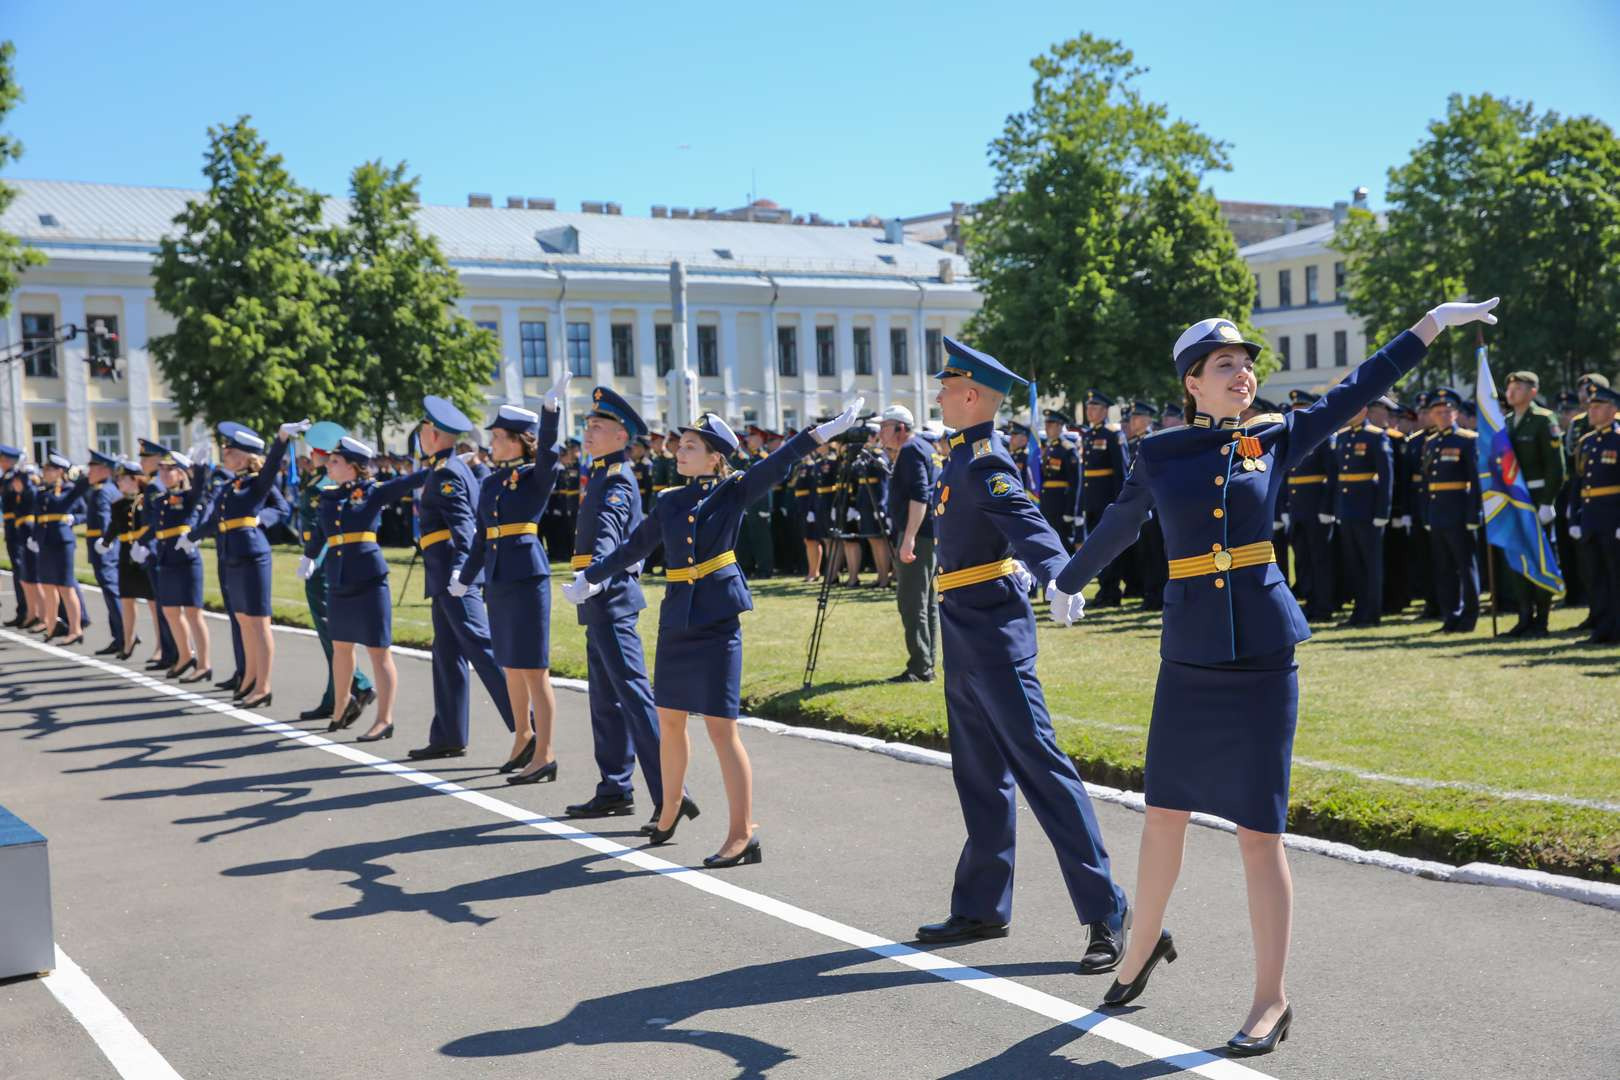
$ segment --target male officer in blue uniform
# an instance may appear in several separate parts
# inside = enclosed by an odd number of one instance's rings
[[[19,467],[24,455],[20,448],[0,443],[0,480],[4,485],[0,492],[0,504],[3,508],[5,550],[13,570],[12,577],[16,606],[14,617],[3,624],[9,627],[21,627],[26,621],[27,602],[20,576],[15,571],[20,561],[15,549],[19,542],[16,523],[17,505],[20,497],[11,491],[9,482],[13,472]]]
[[[1387,394],[1368,407],[1367,418],[1374,425],[1382,428],[1390,443],[1392,468],[1391,495],[1389,526],[1384,530],[1383,551],[1384,584],[1382,614],[1394,614],[1404,611],[1411,598],[1411,581],[1408,566],[1404,557],[1405,535],[1397,526],[1410,512],[1410,481],[1406,467],[1407,437],[1398,425],[1402,412],[1402,405]]]
[[[162,501],[167,494],[167,489],[159,477],[158,463],[171,452],[165,445],[142,437],[139,441],[139,465],[148,478],[146,488],[137,498],[134,520],[142,532],[142,539],[136,542],[149,544],[158,527],[156,521]],[[159,603],[158,608],[159,655],[145,665],[147,670],[167,669],[179,663],[178,649],[168,625],[168,619],[161,616],[162,607]],[[157,559],[147,559],[143,566],[151,582],[154,596],[159,595],[158,584],[160,569]]]
[[[96,583],[101,590],[108,616],[111,639],[108,645],[97,652],[100,656],[113,655],[122,651],[124,636],[118,577],[118,555],[113,538],[108,533],[112,506],[122,497],[112,479],[118,459],[92,450],[88,469],[89,489],[85,498],[85,535],[88,546],[87,554]]]
[[[1135,561],[1135,571],[1140,584],[1144,611],[1162,611],[1165,586],[1168,580],[1168,565],[1162,528],[1156,514],[1150,513],[1134,545],[1127,552]],[[1143,440],[1152,435],[1158,416],[1158,409],[1149,402],[1138,400],[1133,402],[1129,418],[1127,449],[1132,460],[1136,457]]]
[[[1294,560],[1295,588],[1308,621],[1324,621],[1332,618],[1336,606],[1332,556],[1333,498],[1336,463],[1332,438],[1309,452],[1287,475],[1289,530]],[[1298,410],[1307,408],[1318,400],[1319,395],[1295,388],[1289,395],[1291,408]]]
[[[1442,620],[1441,633],[1469,633],[1475,628],[1479,614],[1479,578],[1475,538],[1481,522],[1482,505],[1477,449],[1478,435],[1457,425],[1463,398],[1451,387],[1442,387],[1431,393],[1431,415],[1437,429],[1425,443],[1423,461],[1425,525],[1429,532],[1438,605]]]
[[[1345,627],[1371,627],[1379,625],[1382,616],[1384,564],[1383,535],[1392,513],[1394,474],[1394,451],[1384,428],[1371,423],[1364,408],[1336,437],[1333,517],[1345,543],[1349,584],[1354,606]]]
[[[1616,420],[1620,394],[1606,385],[1590,388],[1586,418],[1587,428],[1576,448],[1574,470],[1575,483],[1570,510],[1570,536],[1591,551],[1589,563],[1595,571],[1589,583],[1589,601],[1592,617],[1591,635],[1586,642],[1599,645],[1620,643],[1620,421]]]
[[[603,590],[578,605],[577,620],[585,628],[590,716],[599,782],[591,799],[565,807],[569,817],[592,818],[629,815],[634,811],[633,774],[638,757],[654,810],[649,825],[657,824],[663,797],[658,719],[637,626],[639,613],[646,605],[636,573],[619,572],[607,581]],[[584,430],[584,448],[592,460],[582,479],[570,565],[576,572],[623,545],[643,519],[638,481],[626,453],[632,440],[647,433],[647,425],[629,403],[609,387],[594,388]],[[683,815],[697,817],[697,805],[683,794]]]
[[[1036,668],[1035,617],[1027,595],[1031,577],[1042,586],[1056,619],[1067,626],[1080,609],[1078,598],[1059,593],[1051,583],[1068,556],[1053,529],[1030,502],[994,425],[995,413],[1018,378],[991,357],[945,337],[947,356],[938,397],[945,424],[958,429],[948,442],[949,455],[934,497],[934,523],[938,540],[946,702],[953,772],[968,834],[958,865],[948,920],[919,927],[918,940],[932,943],[1005,936],[1010,921],[1016,822],[1015,781],[1054,846],[1075,910],[1090,932],[1081,972],[1111,971],[1123,956],[1129,920],[1125,894],[1112,880],[1108,858],[1089,797],[1070,760],[1057,749]]]
[[[1079,511],[1081,482],[1080,473],[1080,454],[1061,437],[1073,421],[1065,413],[1048,409],[1044,415],[1045,437],[1042,450],[1042,474],[1039,494],[1040,512],[1057,534],[1066,549],[1072,549],[1077,533],[1076,517]]]
[[[421,553],[425,596],[430,602],[432,615],[434,715],[427,745],[407,752],[410,759],[423,760],[464,756],[469,736],[469,663],[479,676],[509,731],[516,731],[504,675],[495,661],[487,614],[482,597],[482,571],[462,596],[453,595],[447,586],[455,580],[472,549],[476,527],[475,508],[479,486],[470,468],[456,453],[457,440],[476,426],[457,406],[442,397],[430,395],[423,398],[424,417],[417,430],[424,463],[435,467],[418,500]],[[524,768],[531,760],[536,740],[532,739],[504,764],[503,772]]]
[[[1112,398],[1096,389],[1088,389],[1084,405],[1087,422],[1081,430],[1082,485],[1081,504],[1086,533],[1098,526],[1103,514],[1120,493],[1127,469],[1124,447],[1117,427],[1107,423],[1108,408],[1114,403]],[[1094,608],[1117,606],[1121,603],[1122,556],[1098,576],[1099,590],[1091,603]]]

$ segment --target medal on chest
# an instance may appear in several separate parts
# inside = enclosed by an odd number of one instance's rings
[[[1248,472],[1263,472],[1267,470],[1267,464],[1263,459],[1264,451],[1259,439],[1255,437],[1241,435],[1236,437],[1235,441],[1241,461],[1241,467]]]
[[[938,499],[935,506],[935,516],[941,516],[945,512],[950,494],[950,488],[948,484],[941,487]]]

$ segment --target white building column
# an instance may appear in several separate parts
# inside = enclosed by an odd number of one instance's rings
[[[125,380],[128,395],[127,410],[127,426],[124,453],[133,456],[138,447],[138,439],[155,437],[152,403],[151,369],[146,308],[147,294],[143,291],[126,291],[121,294],[123,302],[123,323],[121,337],[123,368],[122,376]]]
[[[658,425],[658,382],[656,360],[656,331],[653,307],[641,307],[637,309],[634,337],[636,362],[638,403],[637,411],[649,425]]]
[[[717,339],[718,361],[725,404],[724,418],[731,424],[740,418],[737,392],[740,361],[737,339],[737,311],[729,307],[721,310]]]
[[[848,400],[853,391],[855,378],[854,369],[853,322],[850,313],[846,310],[840,310],[836,316],[834,339],[837,379],[838,401],[834,408],[841,408],[844,401]]]
[[[818,364],[816,333],[816,310],[806,309],[799,312],[798,346],[802,396],[799,403],[800,414],[799,423],[800,428],[809,426],[820,410]]]
[[[29,451],[30,442],[23,405],[23,361],[17,360],[0,366],[0,441]],[[21,340],[20,314],[14,305],[5,322],[5,339],[0,344],[10,345]]]
[[[88,399],[88,370],[85,362],[87,341],[83,333],[61,346],[60,371],[65,387],[65,430],[59,433],[63,450],[74,463],[82,463],[88,456],[88,432],[90,423]],[[58,291],[61,321],[58,328],[72,324],[83,328],[85,323],[85,295],[83,290],[62,288]]]
[[[778,363],[774,305],[767,305],[761,309],[762,395],[760,413],[760,424],[768,430],[780,431],[782,427],[782,404],[778,390]]]
[[[604,308],[593,308],[591,313],[592,333],[592,374],[595,381],[592,385],[601,385],[612,386],[614,382],[614,372],[612,358],[611,309]]]
[[[522,406],[525,398],[522,369],[521,342],[519,330],[519,311],[517,302],[503,302],[500,306],[500,335],[502,358],[501,366],[504,395],[507,403]]]
[[[872,352],[878,383],[878,400],[874,407],[879,410],[891,404],[892,390],[892,361],[890,335],[890,315],[885,309],[874,313]]]
[[[910,348],[913,358],[912,370],[913,374],[913,413],[919,424],[925,423],[928,414],[927,388],[929,376],[926,346],[926,321],[921,300],[919,300]]]

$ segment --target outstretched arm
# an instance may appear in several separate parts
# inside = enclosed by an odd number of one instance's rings
[[[1146,454],[1139,453],[1128,474],[1119,498],[1104,511],[1096,529],[1092,530],[1079,549],[1056,577],[1057,588],[1067,594],[1078,594],[1090,580],[1098,574],[1135,541],[1154,504],[1149,482],[1150,463]]]
[[[598,557],[584,572],[586,580],[593,585],[605,582],[634,563],[644,561],[661,543],[661,527],[655,515],[647,515],[624,543],[605,555]]]

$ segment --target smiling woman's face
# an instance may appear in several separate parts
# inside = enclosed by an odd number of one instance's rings
[[[1196,403],[1198,410],[1218,419],[1237,416],[1253,402],[1258,386],[1254,370],[1254,362],[1246,349],[1234,346],[1221,348],[1207,355],[1184,379],[1184,384]]]

